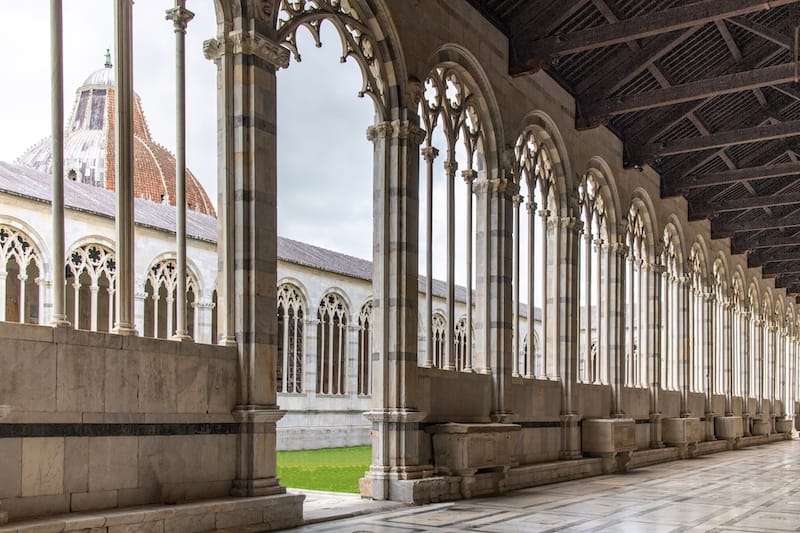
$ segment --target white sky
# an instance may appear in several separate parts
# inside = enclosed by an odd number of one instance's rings
[[[330,24],[323,24],[323,47],[318,49],[305,31],[299,35],[302,61],[278,73],[278,234],[371,260],[372,252],[372,146],[366,139],[366,128],[373,123],[374,108],[371,99],[356,97],[361,85],[361,72],[352,60],[340,64],[340,40]],[[0,160],[14,162],[25,150],[50,133],[49,4],[48,0],[0,1],[0,46],[5,52],[0,63]],[[171,0],[136,0],[134,7],[134,87],[140,98],[154,139],[174,152],[174,35],[171,22],[165,20],[163,12],[174,4]],[[187,7],[196,14],[187,31],[187,164],[215,202],[217,186],[216,139],[216,66],[202,56],[202,41],[215,36],[216,24],[212,0],[187,0]],[[76,89],[91,72],[103,67],[105,50],[113,47],[113,2],[106,0],[64,0],[65,121],[69,118]],[[434,277],[446,280],[445,209],[434,210]],[[446,150],[439,134],[434,137],[442,155],[436,161],[434,205],[445,205],[444,161]],[[456,227],[456,283],[465,283],[464,222]],[[456,179],[456,219],[464,221],[466,192],[461,178]],[[424,217],[420,225],[420,274],[424,274]],[[424,162],[420,162],[420,210],[424,213]]]

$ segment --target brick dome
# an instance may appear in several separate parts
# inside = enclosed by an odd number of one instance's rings
[[[77,91],[70,118],[67,123],[64,142],[64,160],[65,178],[83,182],[111,190],[115,190],[114,147],[114,83],[112,66],[107,59],[106,65],[89,76]],[[152,139],[138,94],[134,100],[134,194],[138,198],[175,205],[176,197],[176,163],[174,155]],[[47,173],[52,173],[52,142],[50,136],[30,148],[18,159],[16,163]],[[194,175],[187,168],[186,177],[186,208],[216,217],[213,205],[206,192]]]

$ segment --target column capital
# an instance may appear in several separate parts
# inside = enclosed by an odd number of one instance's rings
[[[421,149],[421,154],[426,162],[432,162],[439,154],[439,150],[432,146],[427,146]]]
[[[408,139],[416,145],[421,145],[425,138],[426,131],[408,121],[394,120],[396,121],[385,121],[379,122],[367,128],[367,138],[370,142],[374,142],[380,139],[385,139],[393,136],[399,138]],[[423,152],[430,148],[435,152],[433,157],[439,154],[437,149],[431,147],[427,147],[422,150]]]
[[[515,208],[517,208],[521,205],[523,201],[523,197],[518,194],[514,194],[516,195],[512,196],[512,201]]]
[[[203,47],[204,55],[207,59],[216,61],[227,52],[238,54],[255,56],[279,69],[288,67],[290,62],[290,51],[278,43],[254,31],[247,31],[237,30],[228,34],[227,38],[218,38],[205,41]]]
[[[461,176],[468,185],[477,179],[478,175],[478,172],[472,169],[466,169],[461,172]]]
[[[534,200],[529,200],[531,201],[526,202],[525,206],[529,214],[535,214],[537,209],[537,205]]]
[[[189,21],[193,19],[195,15],[192,11],[185,8],[185,0],[178,0],[176,7],[166,10],[166,20],[169,20],[173,22],[174,30],[176,32],[185,33]]]
[[[456,172],[458,168],[458,162],[455,160],[451,160],[449,159],[444,161],[443,166],[449,177],[454,177]]]

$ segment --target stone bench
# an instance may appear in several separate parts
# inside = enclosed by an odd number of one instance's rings
[[[617,419],[584,419],[581,424],[582,452],[587,455],[604,459],[603,464],[603,473],[625,472],[632,454],[637,448],[635,430],[635,420],[628,418],[621,418]]]
[[[662,423],[663,441],[668,446],[677,447],[681,458],[695,457],[697,445],[703,438],[703,433],[701,427],[700,419],[696,417],[683,417],[679,418],[672,417],[664,419]]]

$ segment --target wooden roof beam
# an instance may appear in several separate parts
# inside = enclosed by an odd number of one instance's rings
[[[710,98],[716,96],[749,90],[772,85],[793,82],[795,74],[795,64],[782,64],[735,73],[641,93],[611,98],[589,104],[582,109],[584,122],[591,124],[606,122],[612,116]]]
[[[800,192],[784,194],[757,196],[738,198],[721,202],[711,202],[702,207],[693,207],[692,212],[699,216],[708,216],[712,214],[746,210],[759,208],[780,206],[800,204]]]
[[[762,267],[762,273],[765,275],[795,274],[800,274],[800,263],[794,262],[795,263],[779,264],[769,264]]]
[[[800,135],[800,120],[733,130],[724,131],[712,134],[649,144],[640,147],[630,154],[630,162],[637,164],[651,163],[657,158],[672,155],[724,148],[737,145],[778,139]]]
[[[772,251],[768,249],[752,252],[747,255],[747,265],[751,268],[759,267],[767,263],[785,261],[800,261],[800,249],[796,246],[789,249],[785,249],[782,251]]]
[[[671,177],[667,175],[661,177],[667,188],[665,192],[672,196],[683,193],[689,190],[698,188],[737,183],[742,181],[775,178],[800,174],[800,162],[793,162],[776,165],[749,167],[712,173]]]
[[[731,240],[731,250],[733,254],[743,253],[748,250],[752,251],[760,249],[788,247],[800,245],[800,234],[794,233],[787,235],[769,235],[758,238],[746,237],[742,235],[736,236]]]
[[[762,216],[753,220],[733,222],[725,222],[718,219],[712,220],[712,233],[720,235],[729,235],[739,232],[750,232],[768,230],[775,230],[785,228],[793,228],[800,227],[800,215],[795,215],[791,216]]]
[[[535,59],[532,63],[533,68],[551,58],[609,46],[704,24],[718,20],[746,14],[793,3],[799,0],[705,0],[696,3],[654,12],[613,23],[555,36],[543,38],[537,38],[524,34],[514,36],[512,44],[521,63],[511,66],[512,75],[530,74],[536,70],[525,67],[526,60]]]

